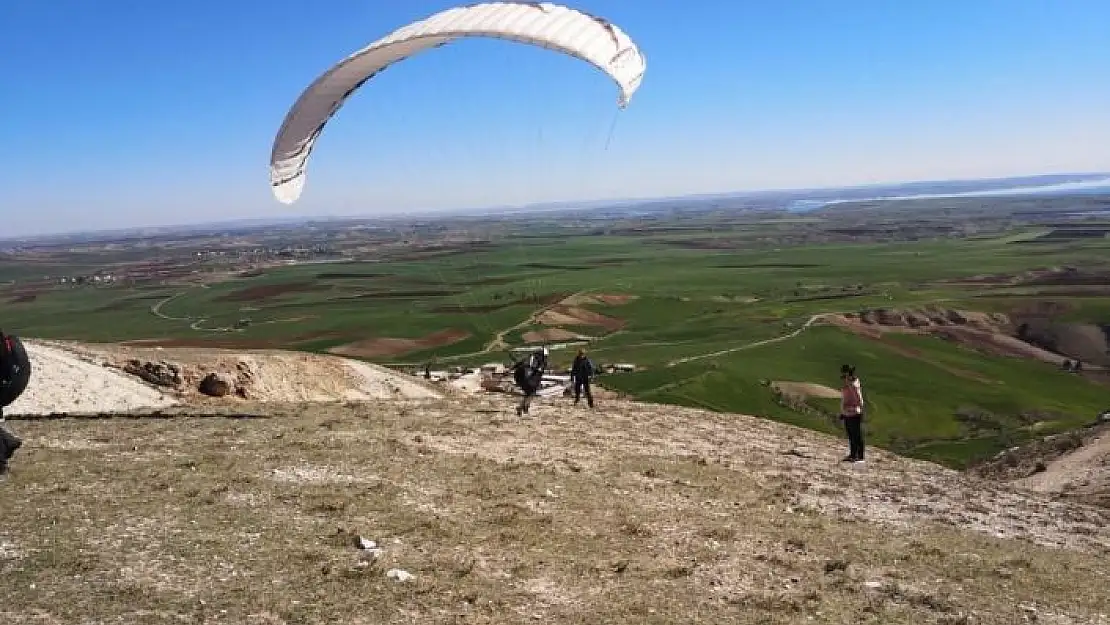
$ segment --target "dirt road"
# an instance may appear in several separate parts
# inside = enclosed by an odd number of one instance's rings
[[[762,340],[736,347],[698,355],[681,358],[669,362],[666,366],[671,367],[681,364],[706,358],[715,357],[779,342],[793,338],[799,335],[815,323],[831,313],[820,313],[812,316],[800,327],[796,330],[788,334],[768,339]]]

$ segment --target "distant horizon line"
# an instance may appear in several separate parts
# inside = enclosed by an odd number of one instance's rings
[[[922,179],[833,186],[803,187],[770,187],[757,189],[713,192],[695,192],[677,195],[645,196],[631,196],[585,200],[556,200],[478,207],[408,210],[370,214],[252,217],[215,221],[161,225],[131,226],[93,230],[63,231],[0,238],[0,242],[9,243],[38,241],[86,236],[95,236],[137,234],[146,231],[164,233],[181,230],[240,225],[274,225],[316,221],[377,220],[392,221],[404,216],[418,219],[421,214],[432,217],[448,215],[459,216],[476,216],[512,213],[516,214],[547,209],[557,210],[561,208],[617,206],[628,203],[642,203],[699,199],[752,198],[765,198],[769,196],[872,190],[878,189],[948,184],[1019,182],[1043,179],[1084,178],[1083,182],[1093,182],[1101,178],[1110,184],[1110,171],[1029,174],[972,178]],[[869,199],[899,199],[895,198],[854,198],[840,201],[865,201]],[[933,194],[931,199],[943,199],[950,196]],[[990,192],[989,188],[973,193]]]

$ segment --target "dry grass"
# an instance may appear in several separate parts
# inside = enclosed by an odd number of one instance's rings
[[[389,356],[397,356],[412,352],[451,345],[466,339],[471,335],[463,330],[453,329],[446,329],[418,338],[370,338],[331,348],[327,351],[334,354],[362,358],[373,358]]]
[[[611,401],[596,413],[542,401],[525,421],[512,417],[511,398],[264,407],[269,418],[71,419],[11,422],[27,443],[0,489],[0,619],[1,623],[535,623],[1020,623],[1035,613],[1041,623],[1087,623],[1110,611],[1104,558],[1110,543],[1103,511],[1026,495],[970,480],[945,469],[876,452],[865,466],[840,465],[843,444],[817,434],[746,417]],[[378,541],[384,551],[377,560],[355,546],[357,535]],[[385,576],[394,567],[416,576],[406,583]]]
[[[624,320],[608,316],[577,306],[569,306],[562,304],[557,304],[546,309],[539,314],[535,318],[538,323],[555,326],[599,326],[608,331],[614,331],[623,328],[625,324]]]

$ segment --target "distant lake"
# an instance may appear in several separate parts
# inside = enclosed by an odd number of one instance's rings
[[[982,197],[1036,195],[1090,195],[1110,192],[1110,178],[1096,180],[1035,186],[1022,186],[974,191],[930,194],[919,194],[832,199],[804,199],[796,200],[789,205],[788,211],[798,213],[807,212],[831,205],[852,202],[867,202],[968,197]]]

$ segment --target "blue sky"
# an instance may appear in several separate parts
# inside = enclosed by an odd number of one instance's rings
[[[500,41],[463,41],[408,60],[366,84],[329,124],[310,161],[305,195],[294,206],[279,205],[269,193],[267,166],[273,137],[286,111],[304,87],[329,65],[395,28],[457,3],[438,0],[193,0],[189,3],[124,0],[6,0],[0,10],[3,92],[0,102],[0,137],[3,141],[5,230],[11,235],[91,228],[170,224],[248,217],[377,213],[568,200],[965,177],[1110,170],[1110,3],[1103,0],[756,1],[592,0],[568,4],[611,18],[639,43],[649,63],[644,83],[628,110],[617,115],[615,85],[589,65],[552,52]]]

